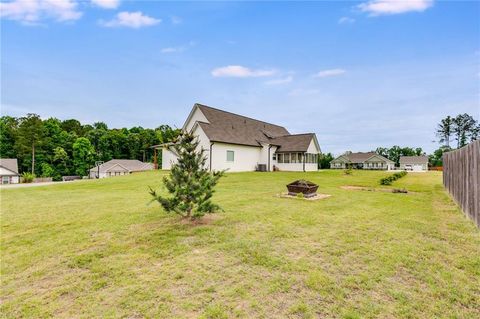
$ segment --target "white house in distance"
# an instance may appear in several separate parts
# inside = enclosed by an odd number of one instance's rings
[[[401,156],[399,161],[401,170],[407,170],[420,172],[423,171],[428,171],[428,157],[426,156]]]
[[[17,159],[0,159],[0,172],[1,184],[14,184],[19,183],[19,179],[18,166]]]
[[[297,134],[290,134],[284,127],[239,115],[200,104],[195,104],[184,124],[183,131],[191,132],[198,137],[200,146],[206,152],[208,168],[214,170],[227,170],[231,172],[250,171],[260,170],[265,171],[271,171],[275,169],[286,171],[317,171],[317,158],[321,151],[315,133]],[[177,157],[171,144],[163,144],[162,149],[162,169],[170,169]]]
[[[94,167],[89,170],[89,178],[93,179],[98,178],[102,178],[115,176],[128,175],[134,172],[138,172],[142,171],[153,170],[154,167],[152,163],[145,163],[138,160],[120,159],[113,159],[100,165]]]
[[[346,152],[346,153],[336,158],[330,162],[330,167],[333,169],[338,169],[353,168],[357,169],[380,170],[393,170],[395,167],[395,163],[392,161],[380,155],[373,152],[360,152],[354,153],[350,152]]]

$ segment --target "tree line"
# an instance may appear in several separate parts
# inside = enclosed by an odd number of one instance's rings
[[[437,126],[436,133],[440,147],[429,156],[431,165],[436,166],[442,166],[443,164],[442,158],[444,153],[464,146],[479,138],[480,136],[480,123],[470,115],[465,113],[454,116],[448,116],[441,120]]]
[[[84,176],[96,161],[108,161],[112,159],[136,159],[147,162],[153,162],[154,151],[151,146],[172,141],[179,133],[180,129],[174,129],[167,125],[161,125],[154,129],[138,127],[115,129],[109,129],[105,123],[81,124],[77,119],[60,120],[56,118],[41,119],[38,114],[28,114],[22,117],[1,116],[0,121],[0,158],[17,158],[20,172],[29,172],[38,176],[51,177],[55,180],[60,180],[62,176],[75,175]],[[158,155],[161,157],[161,151]]]

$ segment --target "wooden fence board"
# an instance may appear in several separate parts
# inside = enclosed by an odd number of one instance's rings
[[[443,182],[445,187],[462,209],[471,220],[480,228],[480,139],[460,149],[443,154]]]

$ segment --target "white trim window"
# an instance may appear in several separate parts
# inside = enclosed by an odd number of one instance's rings
[[[232,150],[227,150],[226,153],[226,161],[229,162],[234,162],[234,151]]]

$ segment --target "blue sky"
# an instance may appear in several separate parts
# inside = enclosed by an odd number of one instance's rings
[[[72,0],[1,1],[1,115],[21,116],[31,111],[45,117],[76,118],[85,123],[104,121],[111,127],[154,127],[163,124],[181,127],[193,104],[198,102],[285,126],[292,133],[315,132],[324,151],[338,154],[346,150],[368,151],[380,146],[395,145],[421,147],[430,152],[436,148],[434,130],[441,117],[465,112],[480,118],[480,2],[418,0],[402,1],[379,0],[351,2],[173,2],[96,0],[79,2]]]

